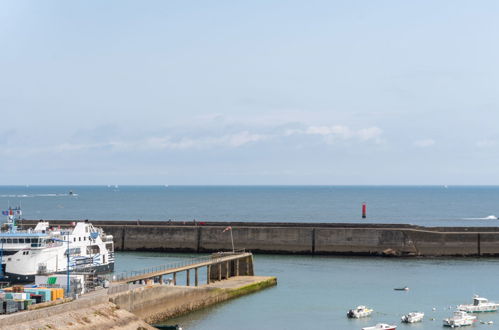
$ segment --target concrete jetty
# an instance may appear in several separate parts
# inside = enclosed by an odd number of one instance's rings
[[[138,288],[113,295],[110,296],[110,301],[119,307],[131,312],[142,319],[149,323],[154,323],[184,314],[231,299],[277,285],[277,281],[276,277],[257,276],[236,276],[225,280],[214,282],[196,287],[180,286],[170,286],[157,284]]]
[[[363,224],[341,223],[233,222],[157,221],[103,221],[91,220],[94,225],[103,229],[114,237],[116,251],[152,251],[206,253],[223,250],[231,251],[230,235],[221,231],[226,227],[231,225],[236,248],[243,248],[256,253],[326,255],[379,255],[402,256],[499,256],[499,227],[427,227],[402,224]],[[50,220],[51,224],[65,226],[70,224],[70,220]],[[33,226],[37,220],[22,220],[21,225],[28,227]]]
[[[53,301],[48,306],[36,305],[28,310],[8,315],[0,315],[0,329],[37,329],[41,328],[58,329],[139,329],[143,330],[154,329],[148,323],[158,322],[266,288],[277,285],[277,278],[267,276],[253,276],[253,257],[251,253],[243,252],[230,252],[228,253],[218,253],[198,259],[189,259],[179,267],[164,267],[158,266],[131,275],[123,274],[119,275],[117,281],[112,282],[109,289],[100,289],[84,295],[75,301],[70,298]],[[186,286],[176,285],[176,282],[163,281],[162,276],[171,274],[175,277],[177,273],[186,271]],[[201,266],[207,268],[206,284],[198,285],[198,270]],[[194,286],[190,286],[189,274],[192,269],[196,272]]]

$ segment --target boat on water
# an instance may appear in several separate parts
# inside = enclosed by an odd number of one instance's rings
[[[19,230],[16,224],[22,213],[20,207],[2,212],[9,216],[0,233],[0,279],[12,283],[27,283],[36,281],[34,276],[61,273],[66,273],[68,268],[72,272],[93,272],[97,274],[112,272],[114,268],[114,251],[113,236],[105,234],[102,229],[94,227],[88,220],[75,222],[67,228],[51,227],[49,222],[40,220],[33,229]]]
[[[420,322],[422,321],[424,317],[424,313],[422,312],[411,312],[401,317],[401,321],[404,323],[413,323]]]
[[[347,314],[347,317],[352,318],[360,318],[369,316],[372,314],[373,310],[366,307],[366,306],[361,305],[359,306],[358,306],[354,309],[350,309]]]
[[[362,328],[362,330],[394,330],[398,327],[395,325],[391,325],[383,323],[379,323],[374,326],[366,327]]]
[[[467,304],[459,305],[457,308],[458,310],[470,313],[487,312],[495,312],[499,309],[499,304],[497,303],[488,301],[488,299],[481,297],[475,295],[473,298],[473,304]]]
[[[473,324],[476,320],[476,316],[469,315],[467,312],[461,311],[455,311],[452,317],[443,320],[443,324],[444,326],[448,326],[453,328],[455,327],[468,326]]]
[[[405,286],[405,287],[398,288],[394,288],[395,291],[409,291],[409,287]]]

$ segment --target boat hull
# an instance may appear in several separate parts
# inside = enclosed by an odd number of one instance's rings
[[[31,275],[23,274],[10,273],[6,272],[3,280],[9,282],[13,284],[34,283],[36,274]],[[95,271],[95,274],[103,274],[110,273],[114,271],[114,262],[108,264],[89,267],[79,269],[75,272],[91,272]],[[55,274],[66,274],[66,271],[60,271]],[[70,271],[70,274],[74,272],[72,271]]]
[[[444,321],[444,324],[442,325],[449,327],[454,327],[469,326],[473,325],[474,321],[475,320],[464,320],[462,321],[458,321],[454,322],[450,321]]]

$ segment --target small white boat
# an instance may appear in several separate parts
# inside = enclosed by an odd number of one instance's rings
[[[354,309],[349,310],[347,314],[347,317],[352,318],[360,318],[369,316],[372,314],[373,310],[366,307],[366,306],[361,305],[359,306],[358,306]]]
[[[396,325],[392,325],[381,323],[379,323],[374,326],[366,327],[362,328],[362,330],[394,330],[398,327]]]
[[[466,312],[462,311],[455,311],[452,317],[450,318],[444,319],[443,324],[445,326],[454,327],[458,327],[472,325],[476,320],[476,316],[468,315]]]
[[[499,304],[498,304],[494,302],[489,302],[488,299],[482,297],[476,296],[474,296],[473,300],[473,304],[463,305],[461,305],[457,306],[458,310],[470,313],[483,312],[495,312],[499,309]]]
[[[401,319],[403,323],[413,323],[420,322],[422,321],[424,317],[424,313],[420,312],[411,312],[411,313],[404,315]]]

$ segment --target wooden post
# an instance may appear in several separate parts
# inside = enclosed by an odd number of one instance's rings
[[[176,285],[176,272],[174,272],[173,275],[173,285]]]
[[[227,261],[226,264],[226,275],[225,279],[228,279],[230,275],[230,261]]]
[[[239,276],[239,259],[236,259],[236,276]]]
[[[211,268],[211,267],[209,264],[207,267],[207,284],[210,284]]]
[[[197,288],[198,284],[198,268],[195,268],[195,285]]]
[[[222,279],[222,265],[221,261],[218,265],[218,280],[221,281]]]
[[[188,268],[186,271],[186,286],[190,286],[190,271]]]

